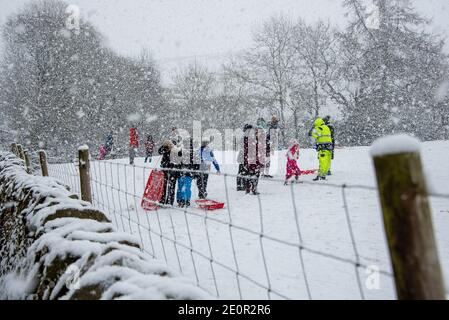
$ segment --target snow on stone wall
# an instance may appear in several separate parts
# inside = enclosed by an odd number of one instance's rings
[[[165,265],[154,260],[140,250],[137,239],[125,233],[116,232],[113,226],[103,213],[91,207],[89,203],[80,200],[63,185],[54,179],[28,175],[23,168],[23,162],[10,153],[0,153],[0,299],[207,299],[209,295],[172,271]]]

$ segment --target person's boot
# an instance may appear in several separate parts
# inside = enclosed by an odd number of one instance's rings
[[[326,180],[326,177],[318,176],[314,179],[312,180],[315,181]]]
[[[332,174],[330,169],[327,174],[327,176],[331,176]]]

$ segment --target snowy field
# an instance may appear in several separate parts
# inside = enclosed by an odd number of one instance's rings
[[[153,212],[145,212],[140,207],[141,196],[152,165],[142,163],[144,158],[138,158],[134,167],[128,165],[128,159],[91,162],[94,204],[105,211],[118,229],[133,234],[140,240],[145,251],[176,269],[216,297],[230,299],[362,299],[390,299],[395,299],[394,287],[383,227],[375,184],[374,172],[368,147],[337,149],[332,168],[333,174],[327,182],[311,183],[313,176],[301,177],[306,183],[285,187],[281,181],[285,173],[285,152],[280,152],[272,172],[277,180],[261,180],[259,185],[260,197],[252,196],[236,191],[235,178],[225,174],[237,174],[237,165],[229,161],[233,156],[232,152],[216,155],[222,167],[222,175],[211,175],[209,179],[209,198],[227,203],[225,209],[207,213],[195,207],[187,209],[163,209]],[[449,164],[449,141],[423,143],[422,156],[432,191],[448,194]],[[440,256],[445,274],[449,274],[449,198],[431,198],[433,215]],[[73,191],[80,191],[74,164],[50,165],[50,175],[71,186]],[[302,169],[316,168],[317,162],[315,150],[301,150],[299,164]],[[381,269],[379,286],[372,286],[372,274],[364,266]],[[361,267],[355,268],[357,258],[351,238],[349,223],[353,232]],[[194,199],[198,196],[195,182],[192,189]],[[337,185],[349,185],[344,190]],[[372,188],[360,188],[351,186],[367,186]],[[299,250],[300,242],[305,249]]]

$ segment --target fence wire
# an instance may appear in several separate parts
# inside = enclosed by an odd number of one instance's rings
[[[308,299],[319,299],[323,297],[323,274],[334,269],[341,272],[334,274],[336,278],[343,276],[339,290],[345,290],[349,287],[359,295],[353,298],[365,299],[367,295],[363,272],[376,271],[392,285],[393,277],[388,262],[361,254],[356,232],[347,193],[362,191],[372,193],[371,197],[377,199],[377,189],[369,186],[359,185],[320,184],[304,181],[300,184],[291,184],[284,188],[289,188],[289,200],[285,199],[281,209],[276,214],[294,228],[287,238],[274,233],[272,208],[266,208],[264,192],[256,196],[257,209],[251,211],[241,210],[248,198],[236,199],[231,196],[230,180],[240,176],[233,174],[208,173],[222,181],[219,186],[224,188],[225,209],[213,213],[194,207],[187,208],[158,204],[158,209],[153,212],[145,212],[140,206],[147,179],[154,168],[143,165],[129,165],[118,161],[90,161],[93,205],[106,212],[119,230],[135,235],[140,241],[142,250],[156,259],[160,259],[196,281],[197,285],[219,298]],[[310,215],[310,208],[302,208],[302,199],[298,199],[297,191],[308,185],[322,189],[326,187],[340,192],[339,199],[346,227],[339,239],[332,240],[335,250],[325,250],[311,241],[306,241],[305,233],[310,232],[304,218],[306,213]],[[49,175],[60,180],[71,188],[74,193],[80,194],[79,168],[76,160],[70,163],[55,163],[49,158]],[[241,216],[257,210],[257,217],[249,224],[242,220]],[[279,179],[267,179],[262,182],[269,185],[284,183]],[[323,214],[317,205],[312,215]],[[317,265],[326,265],[327,270],[317,270]],[[387,267],[370,270],[379,263]],[[339,245],[344,247],[345,255],[338,252]],[[352,268],[352,274],[342,264]],[[185,170],[168,169],[173,172]],[[285,202],[289,202],[288,210]],[[342,238],[350,239],[345,242]]]

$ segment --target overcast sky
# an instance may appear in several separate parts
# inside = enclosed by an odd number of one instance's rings
[[[82,15],[98,27],[108,40],[108,45],[120,53],[126,55],[137,55],[142,47],[149,48],[165,73],[196,58],[199,61],[205,62],[209,65],[218,65],[228,53],[236,52],[249,46],[251,39],[251,30],[262,21],[275,14],[283,14],[294,18],[301,17],[310,22],[320,19],[327,19],[343,27],[346,21],[341,0],[71,0],[65,2],[79,6]],[[419,12],[434,20],[431,29],[448,37],[449,33],[449,0],[411,0]],[[9,15],[20,9],[24,4],[34,0],[0,0],[0,26],[4,23]]]

